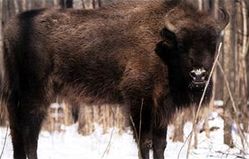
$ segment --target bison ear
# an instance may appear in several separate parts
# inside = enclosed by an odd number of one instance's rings
[[[176,43],[176,37],[175,33],[166,28],[163,28],[160,33],[161,38],[165,41],[166,41],[170,44],[172,45]]]
[[[220,32],[226,27],[229,22],[229,15],[227,11],[221,8],[218,10],[218,18],[217,16],[218,20],[218,31]]]
[[[177,45],[177,41],[175,33],[172,32],[166,28],[163,28],[160,33],[162,39],[163,40],[159,42],[156,46],[156,47],[155,51],[158,56],[165,61],[165,60],[169,59],[170,55],[176,47]]]

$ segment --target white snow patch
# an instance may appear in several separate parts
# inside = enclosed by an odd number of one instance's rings
[[[90,135],[84,136],[77,133],[77,124],[71,125],[73,126],[65,127],[65,132],[57,132],[51,133],[44,131],[41,132],[39,138],[38,155],[39,159],[110,159],[138,159],[138,150],[131,131],[121,134],[119,134],[117,129],[115,128],[110,129],[108,133],[104,134],[102,128],[96,125],[96,131]],[[240,154],[242,149],[239,142],[237,148],[230,149],[228,146],[223,144],[223,120],[217,115],[213,115],[211,120],[209,120],[210,127],[218,127],[219,129],[210,132],[210,137],[207,139],[205,132],[199,133],[198,136],[198,145],[197,149],[191,148],[189,159],[231,159],[244,157]],[[178,142],[173,142],[168,139],[168,143],[165,152],[165,158],[176,159],[186,159],[187,153],[188,141],[183,148],[184,143]],[[12,159],[13,152],[9,130],[2,159]],[[1,151],[5,140],[6,128],[0,128],[0,149]],[[184,129],[185,139],[187,139],[187,137],[191,131],[192,127],[192,123],[185,123]],[[169,125],[168,136],[170,136],[173,132],[173,127]],[[245,158],[249,158],[248,149],[246,152]],[[235,135],[235,141],[241,140]]]
[[[214,103],[215,106],[218,107],[222,107],[224,105],[224,101],[222,100],[215,100]]]

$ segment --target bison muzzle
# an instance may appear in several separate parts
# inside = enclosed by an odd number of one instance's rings
[[[15,159],[37,159],[37,142],[40,129],[50,103],[58,96],[70,102],[93,104],[119,104],[126,107],[134,124],[134,134],[138,134],[137,142],[143,159],[149,159],[149,150],[153,149],[154,159],[163,159],[166,143],[167,125],[177,109],[183,108],[199,102],[213,63],[220,33],[228,23],[228,15],[224,10],[220,10],[218,19],[215,19],[207,13],[202,12],[187,4],[178,4],[161,0],[146,1],[138,1],[134,0],[115,4],[95,10],[33,10],[22,13],[12,18],[5,27],[4,32],[4,87],[3,92],[8,110]],[[210,82],[205,96],[204,103],[209,101],[212,91],[212,82]]]

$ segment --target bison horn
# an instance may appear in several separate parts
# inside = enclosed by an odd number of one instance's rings
[[[175,14],[174,11],[175,13],[175,9],[173,9],[169,11],[165,17],[165,25],[168,30],[172,32],[176,32],[177,30],[176,24],[174,21],[174,24],[171,17]]]
[[[218,10],[218,16],[219,24],[218,28],[220,32],[221,31],[226,27],[229,22],[229,15],[227,11],[221,8]]]

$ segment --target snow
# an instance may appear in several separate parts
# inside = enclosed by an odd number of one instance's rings
[[[214,103],[214,105],[218,107],[222,107],[224,105],[224,101],[222,100],[215,100]]]
[[[51,133],[44,131],[40,132],[39,140],[38,153],[39,159],[110,159],[137,159],[137,147],[131,131],[129,130],[125,133],[119,134],[117,128],[111,128],[108,133],[104,134],[100,126],[96,126],[95,132],[87,136],[83,136],[77,133],[77,124],[75,124],[65,128],[65,132],[55,132]],[[199,133],[198,136],[198,146],[196,150],[191,146],[189,159],[228,159],[243,158],[242,152],[241,154],[242,146],[241,148],[240,140],[235,134],[233,139],[237,142],[236,148],[231,149],[227,145],[223,144],[223,120],[215,113],[209,121],[210,127],[218,127],[218,129],[210,132],[210,137],[207,139],[205,132]],[[187,154],[188,142],[186,144],[179,142],[172,142],[169,138],[168,143],[165,153],[165,158],[174,159],[186,159]],[[12,159],[12,155],[13,153],[9,130],[4,150],[2,159]],[[5,140],[6,128],[0,128],[0,149],[1,151]],[[192,123],[189,122],[185,124],[184,131],[185,139],[188,139],[188,135],[191,131],[192,127]],[[173,131],[173,126],[169,126],[168,138],[172,135]],[[248,151],[247,156],[243,156],[245,158],[249,158]]]

